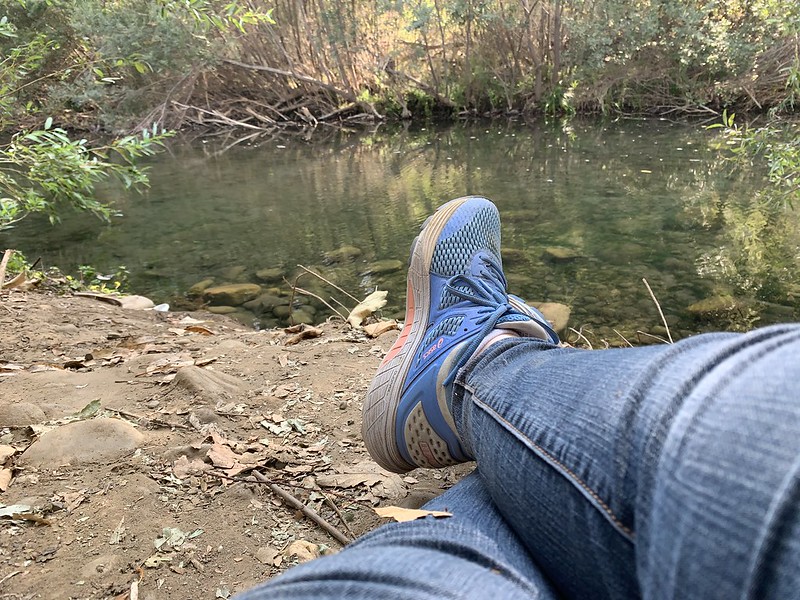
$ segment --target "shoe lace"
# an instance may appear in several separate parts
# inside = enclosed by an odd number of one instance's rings
[[[523,315],[511,305],[506,291],[507,283],[499,263],[493,258],[487,256],[482,258],[482,264],[477,277],[460,274],[451,278],[445,286],[447,292],[469,303],[479,306],[478,315],[475,324],[479,326],[478,331],[473,335],[468,343],[459,350],[449,374],[443,382],[445,386],[452,383],[461,367],[477,349],[486,336],[494,329],[500,320],[512,314]]]

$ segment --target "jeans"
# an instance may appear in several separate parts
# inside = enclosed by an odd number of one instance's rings
[[[469,361],[456,378],[451,407],[462,444],[476,457],[477,470],[426,507],[453,512],[452,517],[386,525],[366,535],[337,554],[301,565],[246,593],[241,598],[392,598],[504,598],[800,599],[800,324],[771,326],[745,334],[705,334],[667,345],[597,351],[562,348],[529,338],[503,339]]]

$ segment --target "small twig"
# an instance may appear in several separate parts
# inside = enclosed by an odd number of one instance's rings
[[[667,340],[662,337],[639,330],[636,331],[637,334],[646,336],[660,341],[663,343],[671,343],[673,342]]]
[[[584,340],[587,345],[588,345],[590,350],[594,349],[590,341],[579,331],[575,330],[575,329],[570,327],[569,329],[577,335],[578,335],[580,339]]]
[[[337,299],[331,295],[330,300],[338,305],[349,313],[351,309],[350,309],[345,305]]]
[[[320,490],[319,492],[322,496],[325,502],[336,514],[339,518],[342,524],[347,531],[351,538],[355,538],[356,536],[349,526],[349,525],[341,512],[337,506],[329,496],[324,492]]]
[[[297,288],[297,284],[299,280],[305,273],[300,273],[295,279],[294,284],[290,284],[283,276],[284,283],[285,281],[291,288],[291,293],[289,301],[289,312],[288,316],[290,325],[295,325],[293,317],[294,304],[294,300]]]
[[[11,249],[6,249],[3,256],[2,260],[0,262],[0,291],[2,290],[4,285],[6,268],[9,261],[15,250]]]
[[[616,329],[612,329],[628,346],[633,347],[634,347],[629,340],[618,331]]]
[[[316,299],[325,305],[329,309],[345,321],[348,319],[338,311],[322,298],[319,296],[309,291],[299,287],[295,285],[295,289],[301,294],[310,296]]]
[[[670,332],[669,327],[665,318],[664,314],[658,301],[646,279],[642,277],[642,281],[643,281],[648,291],[658,310],[660,316],[665,327],[669,341],[669,343],[673,343],[673,339]]]
[[[13,577],[22,573],[22,571],[16,570],[18,571],[13,571],[6,575],[1,579],[0,580],[0,584],[2,584]]]
[[[312,509],[304,504],[294,496],[276,484],[272,483],[263,475],[255,471],[252,473],[256,479],[268,485],[270,490],[294,508],[313,521],[343,545],[347,545],[351,540]]]
[[[327,284],[346,295],[351,299],[357,304],[361,302],[360,300],[353,296],[337,285],[315,272],[300,264],[296,265],[305,271],[310,274],[318,278]]]

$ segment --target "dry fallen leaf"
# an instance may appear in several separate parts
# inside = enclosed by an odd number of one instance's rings
[[[176,460],[173,466],[173,473],[177,479],[183,479],[191,475],[197,475],[207,470],[211,467],[201,460],[196,459],[191,461],[184,455]]]
[[[13,473],[11,469],[7,468],[2,468],[4,469],[0,469],[0,491],[5,492],[8,488],[12,479]]]
[[[387,321],[382,321],[363,326],[362,329],[371,337],[378,337],[386,332],[398,329],[398,324],[396,320],[392,319]]]
[[[216,467],[226,468],[232,468],[238,463],[239,455],[228,447],[218,443],[214,443],[212,447],[207,454],[208,457]]]
[[[360,303],[354,308],[348,316],[347,321],[353,328],[358,328],[365,319],[376,311],[383,307],[386,303],[387,291],[376,290],[369,295]]]
[[[204,335],[215,335],[213,331],[206,327],[199,325],[191,325],[187,327],[186,326],[185,331],[203,334]]]
[[[323,487],[333,487],[352,488],[363,484],[371,489],[376,496],[392,499],[405,497],[408,492],[405,485],[397,474],[386,471],[371,461],[366,460],[352,465],[347,465],[337,468],[338,474],[323,475],[317,476],[317,484]]]
[[[431,516],[438,518],[452,517],[452,513],[441,511],[437,511],[418,509],[411,509],[395,506],[374,508],[374,511],[381,517],[393,519],[398,522],[403,522],[415,520]]]
[[[18,450],[12,446],[4,444],[0,444],[0,464],[3,464],[10,457],[14,455]]]
[[[281,564],[283,557],[278,551],[270,547],[260,547],[255,554],[255,558],[261,563],[277,567]]]
[[[305,325],[302,325],[298,332],[294,335],[289,337],[284,341],[284,345],[294,345],[305,339],[315,338],[320,336],[324,333],[321,329]],[[294,326],[286,330],[288,332],[292,332],[289,330],[295,330],[298,326]]]

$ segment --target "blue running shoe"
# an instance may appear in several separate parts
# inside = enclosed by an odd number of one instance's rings
[[[508,296],[500,255],[500,221],[498,212],[492,201],[479,197],[463,197],[443,205],[426,221],[413,245],[408,274],[407,301],[404,329],[382,362],[368,390],[363,407],[362,433],[367,449],[375,461],[387,470],[402,473],[418,467],[436,468],[472,460],[460,444],[449,406],[453,382],[458,372],[491,333],[505,331],[558,343],[558,337],[541,314],[519,298]]]

